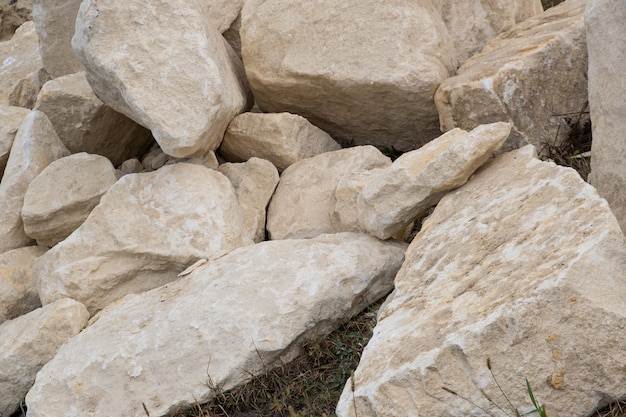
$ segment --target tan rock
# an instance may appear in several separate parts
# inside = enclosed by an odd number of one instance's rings
[[[32,274],[32,266],[35,259],[45,253],[47,249],[39,246],[28,246],[30,247],[19,248],[0,254],[0,324],[6,320],[10,320],[41,307],[41,304],[38,293]]]
[[[29,110],[21,107],[17,107],[0,105],[0,181],[4,172],[9,155],[16,133],[24,118],[29,112]]]
[[[144,170],[143,164],[139,160],[135,158],[131,158],[123,162],[118,168],[124,175],[143,172]]]
[[[27,21],[32,20],[32,0],[17,0],[13,2],[4,2],[0,7],[0,41],[5,41],[10,39],[14,34],[17,28]]]
[[[332,209],[333,195],[339,181],[344,177],[349,177],[358,172],[389,166],[392,161],[373,146],[360,146],[326,153],[302,160],[290,166],[282,173],[278,186],[270,203],[267,216],[267,230],[271,239],[311,238],[320,234],[337,232],[332,223],[330,214]]]
[[[242,8],[243,0],[208,0],[208,6],[209,20],[213,23],[214,27],[222,34],[228,30],[240,14]]]
[[[34,242],[25,232],[21,216],[21,211],[27,189],[31,181],[46,167],[55,160],[69,154],[69,153],[56,134],[50,122],[42,112],[32,111],[24,119],[17,132],[0,186],[0,253],[17,248],[30,245]]]
[[[480,125],[499,121],[512,122],[513,131],[508,142],[502,147],[502,151],[514,149],[527,144],[534,144],[539,150],[546,141],[556,145],[568,136],[569,130],[565,118],[556,116],[564,114],[577,114],[583,109],[587,99],[587,60],[585,34],[583,24],[584,0],[569,0],[537,17],[526,20],[489,42],[481,52],[470,59],[457,71],[457,75],[444,81],[435,93],[435,102],[439,112],[442,132],[458,127],[469,131]]]
[[[253,0],[245,2],[242,14],[241,40],[246,72],[258,106],[265,112],[288,112],[301,115],[326,132],[343,145],[371,144],[405,151],[417,148],[440,134],[437,124],[437,112],[432,99],[437,86],[456,69],[454,46],[435,3],[430,0],[395,0],[383,2],[372,0],[323,0],[312,2],[289,0]]]
[[[382,312],[372,338],[363,352],[354,380],[347,383],[337,409],[338,417],[355,416],[354,403],[359,417],[434,416],[504,415],[496,405],[508,408],[486,364],[488,357],[499,384],[522,416],[532,410],[523,378],[528,378],[537,400],[546,405],[547,415],[557,417],[587,417],[612,398],[623,398],[626,394],[626,376],[624,372],[626,336],[626,286],[621,278],[626,271],[626,242],[617,222],[604,199],[574,171],[535,159],[531,146],[501,156],[485,166],[466,184],[443,198],[407,250],[406,260],[395,279],[395,295]],[[455,391],[458,396],[446,392],[442,387]]]
[[[89,215],[94,207],[99,203],[102,196],[116,181],[115,169],[107,158],[97,155],[79,153],[58,159],[46,167],[30,184],[24,198],[24,203],[21,214],[26,234],[37,241],[39,245],[51,247],[63,240],[82,224]]]
[[[623,2],[607,0],[588,1],[585,16],[585,22],[589,55],[589,98],[593,135],[593,142],[591,152],[591,170],[589,181],[608,202],[623,230],[626,230],[626,171],[624,167],[624,158],[626,158],[626,147],[623,134],[626,130],[626,104],[624,99],[626,95],[626,80],[624,76],[626,68],[626,33],[623,29],[623,23],[626,18],[626,6]]]
[[[16,411],[35,381],[36,374],[45,364],[53,358],[61,345],[85,327],[89,318],[89,314],[83,305],[71,299],[64,299],[9,321],[0,324],[0,416],[10,416]]]
[[[252,240],[256,243],[265,241],[266,209],[277,185],[279,181],[279,175],[275,166],[271,162],[259,158],[253,157],[244,163],[226,163],[219,166],[218,171],[228,177],[234,188],[238,198],[239,203],[242,209],[244,224]]]
[[[33,107],[36,97],[42,86],[50,78],[43,66],[39,52],[38,39],[33,22],[25,22],[16,32],[11,40],[0,43],[0,59],[2,63],[0,67],[0,104],[29,108]]]
[[[469,133],[460,129],[455,129],[430,142],[420,149],[403,154],[381,173],[365,184],[357,199],[356,209],[361,227],[380,239],[387,239],[402,231],[417,218],[422,216],[448,192],[464,184],[468,179],[504,142],[508,138],[511,131],[511,124],[500,122],[492,124],[480,126]]]
[[[119,165],[125,160],[143,153],[149,146],[153,139],[149,131],[106,105],[95,95],[86,79],[84,72],[68,75],[46,82],[37,97],[34,109],[39,110],[47,115],[59,136],[68,149],[73,153],[83,152],[105,156],[115,165]]]
[[[199,165],[179,163],[161,168],[155,172],[125,175],[110,188],[88,218],[75,232],[36,261],[33,272],[38,285],[40,297],[44,305],[63,297],[69,297],[80,301],[93,313],[126,294],[142,292],[174,280],[185,268],[200,259],[215,259],[239,247],[254,243],[244,233],[243,219],[237,199],[229,180],[220,173]]]
[[[137,0],[122,2],[114,0],[89,0],[82,3],[77,19],[73,45],[79,59],[85,65],[87,78],[95,93],[109,106],[151,130],[157,142],[167,154],[177,157],[199,156],[218,147],[228,124],[233,117],[246,109],[248,95],[242,64],[220,34],[209,22],[208,3],[201,0],[177,0],[168,2]]]
[[[40,373],[26,400],[29,417],[73,416],[73,410],[94,417],[121,417],[145,415],[144,407],[151,416],[175,415],[178,410],[213,398],[220,392],[212,387],[228,390],[251,379],[258,373],[295,358],[302,341],[328,334],[343,320],[355,314],[372,301],[384,295],[393,286],[393,278],[403,259],[405,245],[380,241],[367,235],[337,234],[306,240],[274,241],[241,248],[215,261],[211,261],[175,282],[142,294],[128,296],[99,313],[90,326],[66,344],[57,355]]]

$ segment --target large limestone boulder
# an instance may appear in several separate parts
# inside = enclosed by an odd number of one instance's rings
[[[218,171],[228,177],[233,186],[242,210],[244,225],[252,240],[257,243],[265,240],[266,211],[270,200],[279,181],[279,175],[275,166],[270,161],[253,157],[244,163],[226,163],[219,166]]]
[[[405,153],[377,176],[365,184],[357,198],[356,205],[360,225],[368,232],[381,239],[387,239],[405,229],[412,221],[423,215],[449,191],[463,185],[468,179],[504,142],[508,138],[511,131],[511,124],[500,122],[481,126],[468,133],[460,129],[455,129],[432,141],[420,149]]]
[[[0,61],[2,61],[0,83],[0,104],[28,108],[32,108],[38,93],[45,82],[49,80],[49,76],[43,67],[39,52],[38,37],[33,22],[26,22],[17,30],[11,40],[0,43]]]
[[[321,154],[293,164],[282,173],[278,186],[268,208],[267,219],[267,230],[271,239],[311,238],[320,234],[337,232],[346,230],[339,225],[333,226],[330,213],[333,202],[333,194],[340,180],[345,177],[350,177],[358,172],[387,167],[392,161],[373,146],[360,146]]]
[[[128,296],[99,313],[88,328],[66,344],[38,375],[35,385],[28,394],[26,401],[29,417],[73,416],[78,409],[81,415],[96,417],[159,416],[176,414],[179,409],[207,401],[219,394],[249,380],[262,371],[292,359],[297,355],[300,342],[327,334],[342,320],[352,316],[391,288],[394,276],[403,261],[405,245],[380,241],[366,235],[346,233],[319,237],[314,239],[265,242],[237,250],[196,270],[175,282],[139,295]]]
[[[25,233],[21,214],[25,195],[30,182],[53,161],[69,154],[67,150],[56,134],[50,122],[42,112],[32,111],[24,119],[17,132],[0,185],[0,253],[17,248],[30,245],[34,241]]]
[[[88,324],[89,315],[85,307],[76,301],[69,299],[63,299],[10,321],[0,324],[0,416],[10,416],[16,411],[34,382],[37,372],[49,361],[53,358],[62,344],[75,335]]]
[[[107,158],[97,155],[79,153],[58,159],[46,167],[30,184],[25,195],[21,214],[24,225],[24,230],[27,235],[36,240],[39,245],[51,247],[63,240],[81,225],[106,192],[116,181],[115,169]]]
[[[47,249],[40,246],[29,246],[8,251],[0,255],[0,323],[20,316],[41,307],[41,303],[39,297],[36,285],[32,275],[32,268],[34,260],[45,253]]]
[[[150,145],[153,139],[149,131],[128,118],[107,106],[96,96],[88,83],[84,71],[51,80],[45,83],[38,96],[34,106],[34,110],[40,110],[48,116],[61,140],[72,153],[84,152],[106,156],[116,166],[128,159],[143,153]]]
[[[382,2],[375,0],[323,0],[312,2],[293,0],[251,0],[244,3],[241,29],[242,53],[247,75],[257,103],[264,112],[288,112],[302,115],[344,145],[372,144],[405,151],[417,148],[440,134],[433,98],[436,87],[456,69],[454,46],[435,3],[431,0],[395,0]]]
[[[245,232],[241,211],[230,181],[220,173],[199,165],[181,163],[164,167],[151,173],[125,175],[110,188],[87,219],[75,232],[36,261],[33,271],[43,305],[64,297],[69,297],[80,301],[93,313],[126,294],[145,291],[174,280],[181,271],[198,260],[218,258],[238,247],[254,243]]]
[[[496,405],[507,407],[486,363],[487,358],[499,384],[522,415],[532,410],[524,379],[528,378],[537,399],[546,405],[547,416],[556,417],[585,417],[612,399],[626,396],[626,350],[626,286],[623,277],[626,272],[626,244],[624,236],[604,199],[574,171],[535,159],[533,148],[527,147],[501,156],[483,168],[462,187],[444,197],[407,250],[407,258],[395,281],[395,295],[382,311],[373,336],[364,351],[353,379],[347,383],[337,409],[339,417],[355,416],[355,405],[359,417],[383,417],[416,415],[437,416],[501,415]]]
[[[208,7],[209,19],[217,30],[222,34],[230,28],[240,14],[244,0],[208,0]]]
[[[32,20],[32,0],[15,0],[13,1],[3,2],[0,6],[0,41],[4,41],[10,39],[14,34],[17,28],[27,21]]]
[[[626,171],[623,163],[626,157],[626,145],[624,141],[626,105],[624,98],[626,93],[626,32],[623,28],[626,17],[626,6],[624,2],[609,0],[599,0],[588,3],[585,15],[585,23],[589,56],[589,101],[593,133],[593,142],[591,152],[591,172],[589,176],[589,182],[596,187],[601,196],[607,199],[611,208],[623,230],[626,230]]]
[[[151,130],[157,142],[167,154],[177,157],[197,156],[218,147],[228,124],[234,116],[244,111],[247,105],[247,89],[242,65],[224,39],[210,22],[207,2],[200,0],[179,0],[164,2],[153,0],[137,0],[121,2],[114,0],[89,0],[82,3],[76,22],[76,32],[72,41],[75,52],[86,68],[87,78],[97,96],[109,106]]]
[[[13,142],[18,129],[24,119],[30,110],[20,107],[0,105],[0,179],[2,178]]]
[[[242,162],[254,157],[265,159],[273,163],[281,172],[290,165],[303,159],[327,152],[341,149],[340,145],[336,142],[325,132],[310,123],[303,117],[288,113],[256,113],[248,112],[237,116],[232,120],[227,129],[219,152],[227,159],[234,162]]]
[[[540,149],[544,143],[559,144],[568,136],[570,129],[565,118],[559,115],[569,114],[576,115],[584,109],[587,98],[587,57],[583,17],[585,0],[568,0],[537,17],[526,20],[489,42],[479,54],[475,55],[457,71],[457,75],[444,81],[436,92],[435,100],[439,113],[442,132],[458,127],[469,131],[482,124],[503,121],[513,123],[513,131],[509,140],[503,147],[504,152],[530,143]]]

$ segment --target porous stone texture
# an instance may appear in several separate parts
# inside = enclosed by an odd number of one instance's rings
[[[277,185],[279,181],[279,175],[275,166],[271,162],[259,158],[253,157],[244,163],[226,163],[219,166],[218,171],[222,173],[229,178],[234,188],[240,205],[242,209],[244,225],[252,240],[257,243],[265,240],[266,209]]]
[[[245,2],[242,12],[241,40],[246,72],[258,106],[265,112],[288,112],[302,115],[343,145],[371,144],[405,151],[417,148],[440,134],[433,98],[437,86],[457,68],[453,43],[437,6],[430,0],[394,0],[383,2],[375,0],[323,0],[312,2],[293,0],[251,0]]]
[[[25,116],[17,132],[0,185],[0,253],[34,243],[32,239],[25,233],[21,213],[25,195],[30,182],[53,161],[69,154],[67,150],[56,134],[50,122],[42,112],[33,111]]]
[[[21,212],[25,233],[32,238],[36,240],[39,245],[51,247],[63,240],[82,224],[95,206],[99,203],[102,196],[117,180],[114,167],[108,159],[102,156],[79,153],[58,159],[49,165],[30,183],[24,198],[24,204]]]
[[[245,232],[241,211],[230,181],[220,173],[199,165],[179,163],[148,173],[125,175],[110,188],[88,218],[75,232],[36,261],[33,271],[43,305],[64,297],[69,297],[84,303],[92,314],[125,294],[141,292],[159,286],[176,279],[177,274],[199,259],[215,259],[238,247],[253,244]]]
[[[4,2],[0,5],[0,41],[4,41],[9,40],[20,26],[27,21],[32,20],[32,0],[18,0],[14,1]]]
[[[303,159],[326,152],[341,149],[340,145],[336,142],[325,132],[308,122],[304,117],[288,113],[254,113],[248,112],[237,116],[232,120],[227,129],[222,143],[220,147],[220,153],[227,159],[233,162],[243,162],[252,157],[257,157],[268,160],[274,164],[281,172],[290,165]]]
[[[357,198],[356,207],[360,224],[364,230],[381,239],[386,239],[402,231],[417,218],[424,215],[428,209],[437,203],[447,192],[464,184],[468,179],[504,142],[508,138],[511,131],[511,124],[500,122],[481,126],[469,132],[459,129],[455,129],[430,142],[420,149],[403,154],[388,167],[365,184]]]
[[[626,171],[623,163],[626,157],[626,145],[624,141],[624,133],[626,129],[626,103],[624,99],[626,95],[626,33],[623,26],[626,19],[626,4],[620,1],[606,0],[589,1],[585,14],[585,23],[589,56],[589,99],[593,136],[591,155],[591,170],[589,181],[608,202],[623,230],[626,230]]]
[[[267,219],[267,230],[271,239],[311,238],[320,234],[336,232],[340,230],[333,226],[330,215],[333,202],[333,194],[341,178],[351,176],[359,172],[379,168],[388,167],[392,161],[373,146],[359,146],[321,154],[302,160],[288,167],[282,174],[277,188],[268,208]]]
[[[106,156],[115,165],[119,165],[125,160],[144,153],[153,141],[150,131],[104,104],[94,93],[85,76],[84,71],[54,79],[45,83],[37,97],[34,108],[43,112],[48,116],[61,140],[72,153],[84,152]]]
[[[480,125],[499,121],[510,122],[514,125],[511,137],[502,148],[503,152],[531,144],[540,149],[546,142],[556,146],[568,137],[570,128],[564,115],[570,115],[572,119],[584,109],[587,99],[587,51],[583,21],[585,0],[568,0],[539,16],[526,20],[489,42],[479,54],[473,56],[457,71],[457,75],[444,81],[435,93],[435,101],[439,113],[442,132],[458,127],[469,131]]]
[[[83,67],[72,49],[71,40],[74,33],[76,17],[82,0],[32,0],[32,16],[39,39],[40,52],[44,67],[48,73],[53,78],[82,71]]]
[[[39,246],[28,246],[30,247],[19,248],[0,254],[0,323],[20,316],[41,307],[41,304],[35,283],[32,274],[32,266],[35,259],[45,253],[47,249]]]
[[[9,155],[16,133],[24,118],[29,112],[30,110],[20,107],[0,105],[0,181],[4,172]]]
[[[379,241],[367,235],[346,233],[319,237],[315,239],[265,242],[236,250],[220,259],[210,262],[177,281],[142,294],[128,296],[99,313],[88,328],[67,343],[39,374],[26,400],[29,417],[60,416],[124,417],[145,415],[144,407],[151,416],[173,415],[182,408],[207,401],[219,394],[217,388],[228,390],[251,379],[259,373],[290,360],[298,353],[300,343],[310,338],[329,334],[341,320],[353,316],[369,303],[384,295],[393,286],[393,277],[403,261],[405,244]]]
[[[523,378],[528,379],[536,398],[546,406],[547,415],[558,417],[586,417],[612,399],[626,396],[626,350],[626,286],[622,278],[626,270],[626,244],[624,235],[604,199],[573,170],[535,159],[532,146],[500,156],[485,166],[462,187],[444,197],[407,250],[406,260],[395,278],[395,295],[381,313],[372,338],[365,349],[353,379],[347,383],[336,411],[339,417],[355,416],[355,405],[359,417],[436,416],[502,415],[496,404],[504,407],[500,391],[486,364],[487,358],[499,384],[522,415],[532,410]],[[457,392],[456,396],[441,387]]]
[[[86,75],[95,93],[109,106],[151,130],[154,137],[166,154],[177,157],[199,156],[218,147],[228,124],[234,116],[244,111],[248,104],[248,93],[242,64],[221,35],[210,22],[207,2],[200,0],[179,0],[164,2],[156,0],[136,0],[121,2],[114,0],[89,0],[82,3],[77,17],[76,30],[72,43],[77,56],[86,68]]]
[[[12,320],[0,324],[0,416],[10,416],[16,411],[35,381],[36,374],[48,361],[52,359],[63,343],[75,335],[86,326],[89,316],[85,307],[76,301],[69,299],[63,299]]]
[[[37,95],[44,83],[50,79],[43,66],[39,52],[38,39],[33,22],[27,22],[18,28],[11,40],[0,43],[0,104],[14,106],[24,107],[29,109],[33,107]]]

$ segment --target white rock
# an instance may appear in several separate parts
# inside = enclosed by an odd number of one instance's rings
[[[0,105],[0,181],[2,177],[16,133],[24,118],[29,112],[29,110],[21,107],[17,107]]]
[[[42,306],[41,304],[36,286],[32,276],[32,266],[35,259],[45,253],[47,249],[39,246],[28,246],[30,247],[19,248],[0,254],[0,323],[20,316]]]
[[[464,184],[468,179],[504,142],[508,138],[511,131],[511,124],[501,122],[480,126],[468,133],[460,129],[455,129],[430,142],[420,149],[403,154],[381,173],[366,182],[357,198],[356,207],[360,224],[364,230],[381,239],[387,239],[402,231],[417,218],[425,214],[427,210],[438,202],[447,192]]]
[[[33,271],[43,305],[64,297],[69,297],[80,301],[93,313],[126,294],[141,292],[159,286],[176,279],[177,274],[199,259],[212,259],[220,257],[238,247],[253,243],[246,235],[238,202],[229,180],[220,173],[199,165],[181,163],[164,167],[155,172],[125,175],[110,188],[88,218],[75,232],[36,261]]]
[[[392,0],[383,2],[376,0],[321,0],[313,2],[290,0],[248,0],[243,6],[241,31],[242,53],[247,75],[257,103],[264,112],[287,112],[302,115],[343,145],[370,144],[402,150],[411,150],[440,135],[433,95],[438,85],[456,69],[454,46],[441,17],[438,5],[432,0]]]
[[[245,110],[247,103],[247,90],[242,64],[220,34],[209,21],[208,4],[201,0],[176,0],[165,2],[154,0],[136,0],[121,2],[114,0],[87,0],[82,3],[76,22],[76,32],[72,41],[75,52],[86,68],[87,78],[96,94],[109,106],[151,130],[157,142],[167,154],[177,157],[197,156],[218,147],[228,124],[233,117]]]
[[[389,166],[392,161],[373,146],[360,146],[326,153],[302,160],[288,167],[282,174],[277,188],[268,208],[267,221],[267,230],[271,239],[311,238],[320,234],[336,232],[342,230],[334,228],[331,220],[331,214],[333,202],[333,194],[339,181],[344,177],[349,177],[358,172]]]
[[[63,240],[82,224],[95,206],[99,203],[102,196],[117,180],[114,168],[109,160],[102,156],[79,153],[58,159],[46,167],[30,184],[24,198],[24,203],[21,214],[24,225],[24,230],[27,235],[36,240],[39,245],[51,247]]]
[[[21,216],[21,210],[23,206],[25,194],[30,183],[37,175],[53,161],[69,154],[69,153],[56,134],[50,122],[42,112],[32,111],[24,119],[17,132],[0,186],[0,253],[13,249],[29,245],[33,243],[32,239],[25,233]]]
[[[288,113],[254,113],[248,112],[237,116],[232,120],[227,129],[219,152],[227,159],[234,162],[242,162],[254,157],[265,159],[273,163],[281,172],[290,165],[303,159],[327,152],[341,149],[341,146],[326,133],[310,123],[303,117]]]
[[[64,299],[9,321],[0,324],[0,416],[10,416],[17,409],[34,382],[37,372],[50,360],[54,357],[57,351],[65,341],[75,335],[86,325],[90,315],[82,304],[70,299]]]
[[[537,400],[546,405],[547,415],[557,417],[585,417],[614,398],[626,396],[626,350],[626,285],[622,277],[626,271],[626,242],[617,222],[604,199],[574,171],[535,159],[531,146],[501,156],[483,168],[462,187],[444,197],[407,250],[407,259],[395,279],[395,295],[382,312],[372,338],[363,352],[354,380],[347,383],[337,409],[338,417],[355,416],[355,402],[359,417],[384,416],[439,416],[502,415],[495,405],[508,407],[486,365],[488,357],[498,382],[522,415],[532,410],[523,378],[528,378]],[[455,391],[460,397],[444,391],[442,386]]]
[[[294,358],[301,341],[329,333],[341,320],[352,316],[391,289],[394,274],[402,263],[405,245],[378,241],[373,237],[348,233],[319,237],[314,239],[265,242],[236,250],[222,258],[208,263],[177,281],[140,295],[128,296],[102,311],[82,333],[67,343],[52,361],[39,373],[35,385],[26,398],[29,417],[75,417],[88,415],[94,417],[121,417],[146,415],[141,402],[152,416],[174,415],[177,410],[215,397],[218,393],[207,385],[227,390],[247,381],[260,372]]]

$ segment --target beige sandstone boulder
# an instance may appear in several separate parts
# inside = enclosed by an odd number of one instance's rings
[[[125,175],[110,188],[87,219],[75,232],[36,261],[33,271],[43,305],[64,297],[69,297],[80,301],[93,313],[126,294],[142,292],[174,280],[181,271],[200,259],[215,259],[239,247],[254,243],[247,235],[237,198],[229,180],[220,173],[199,165],[181,163],[161,168],[155,172]]]
[[[43,64],[50,76],[54,78],[83,71],[83,67],[72,49],[71,40],[74,33],[76,17],[82,0],[32,0],[32,15],[39,38],[40,51]]]
[[[13,319],[24,314],[41,307],[41,304],[36,286],[32,274],[32,268],[34,260],[45,253],[47,249],[40,246],[29,246],[8,251],[0,255],[0,324],[7,320]]]
[[[153,140],[149,131],[106,105],[96,96],[88,83],[84,72],[74,73],[46,82],[37,97],[34,109],[42,111],[48,116],[61,140],[72,153],[84,152],[106,156],[115,165],[119,165],[125,160],[145,152]]]
[[[300,160],[326,152],[341,149],[341,146],[326,133],[310,123],[303,117],[288,113],[254,113],[248,112],[237,116],[232,120],[227,129],[219,151],[227,160],[235,162],[242,162],[254,157],[265,159],[273,163],[281,172],[290,165]]]
[[[598,407],[626,395],[626,349],[626,285],[622,278],[626,272],[626,244],[624,235],[604,199],[574,171],[535,159],[531,146],[501,156],[485,166],[462,187],[444,197],[407,250],[407,258],[395,280],[395,295],[382,311],[373,336],[364,351],[354,379],[347,383],[337,409],[337,416],[355,416],[354,403],[359,417],[502,415],[496,405],[508,408],[486,364],[488,358],[499,384],[522,415],[532,410],[524,379],[528,378],[537,399],[545,405],[549,417],[587,417]],[[457,392],[457,397],[442,388]]]
[[[82,224],[106,192],[117,180],[114,168],[109,160],[102,156],[79,153],[58,159],[46,167],[30,184],[24,198],[24,203],[21,213],[25,231],[27,235],[36,240],[39,245],[51,247],[63,240]]]
[[[32,111],[24,119],[17,132],[7,163],[4,175],[0,183],[0,254],[9,250],[29,245],[34,242],[24,231],[21,215],[25,195],[30,182],[53,161],[69,154],[67,150],[56,134],[50,122],[42,112]]]
[[[265,240],[266,209],[277,185],[279,181],[279,175],[275,166],[271,162],[259,158],[253,157],[244,163],[226,163],[219,166],[218,171],[228,177],[234,188],[240,205],[242,209],[244,225],[252,240],[257,243]]]
[[[34,382],[37,372],[49,361],[54,357],[61,345],[85,327],[89,318],[89,314],[83,305],[71,299],[63,299],[10,321],[0,324],[0,416],[11,416],[16,411]]]
[[[271,241],[239,249],[215,261],[211,261],[179,280],[142,294],[128,296],[99,313],[88,328],[65,345],[57,355],[40,373],[26,400],[29,417],[51,417],[81,415],[96,417],[124,417],[145,415],[144,407],[151,416],[175,415],[177,410],[210,400],[221,392],[248,381],[261,372],[291,360],[298,354],[300,344],[306,340],[328,334],[343,320],[347,319],[390,290],[394,276],[404,257],[405,244],[384,242],[366,235],[348,233],[323,236],[307,240]]]
[[[277,188],[268,208],[267,219],[267,230],[271,239],[309,238],[320,234],[338,232],[346,229],[334,227],[330,217],[333,201],[333,194],[339,181],[344,177],[349,177],[358,172],[387,167],[392,161],[373,146],[360,146],[326,153],[302,160],[289,166],[282,174]]]
[[[11,40],[0,43],[0,104],[28,108],[32,108],[38,93],[45,82],[49,80],[49,76],[43,67],[39,52],[38,37],[33,22],[26,22],[17,30]]]
[[[32,20],[32,0],[17,0],[13,1],[3,2],[0,6],[0,41],[5,41],[11,38],[15,32],[21,25],[27,21]]]
[[[589,182],[596,187],[601,196],[607,199],[622,229],[626,231],[626,171],[623,166],[626,155],[626,144],[623,139],[626,128],[626,101],[626,32],[623,25],[626,20],[626,2],[610,0],[597,0],[588,2],[585,14],[585,22],[589,55],[589,101],[593,133],[593,141],[591,153],[591,172],[589,176]]]
[[[123,162],[117,169],[124,175],[143,172],[144,168],[143,164],[139,160],[135,158],[131,158]]]
[[[209,19],[217,30],[222,34],[229,29],[240,14],[244,0],[208,0],[208,9]]]
[[[19,107],[0,105],[0,181],[2,177],[16,133],[24,118],[29,112],[29,110],[21,107]]]
[[[366,183],[357,197],[356,206],[359,222],[363,229],[381,239],[386,239],[402,231],[413,221],[426,213],[429,208],[437,203],[447,192],[464,184],[468,179],[504,142],[508,138],[511,131],[511,124],[501,122],[480,126],[468,133],[460,129],[455,129],[430,142],[420,149],[403,154],[390,166]]]
[[[570,129],[563,114],[570,114],[571,119],[584,109],[587,98],[587,57],[583,19],[585,0],[568,0],[538,16],[521,23],[489,42],[481,52],[470,59],[457,71],[457,75],[444,81],[438,89],[434,99],[440,115],[441,131],[447,131],[457,127],[470,130],[480,125],[500,121],[510,122],[514,125],[511,137],[503,147],[503,152],[533,143],[539,150],[544,143],[559,144],[567,137]]]
[[[228,124],[234,116],[244,111],[248,104],[248,93],[242,64],[224,39],[209,21],[208,3],[202,0],[177,0],[166,2],[154,0],[136,0],[121,2],[114,0],[87,0],[82,3],[76,22],[76,32],[72,41],[75,52],[86,68],[86,75],[95,93],[109,106],[151,130],[155,138],[165,153],[177,157],[198,156],[218,147]]]
[[[249,0],[243,6],[241,31],[242,53],[247,75],[257,103],[264,112],[288,112],[301,115],[328,133],[343,145],[371,144],[405,151],[413,149],[440,135],[433,98],[436,87],[456,69],[454,46],[440,15],[439,7],[431,0],[394,0],[382,2],[377,0],[323,0],[312,2],[293,0]]]
[[[208,151],[202,156],[182,158],[176,158],[166,154],[155,142],[148,152],[144,155],[141,161],[141,163],[145,172],[150,172],[158,169],[164,166],[184,162],[201,165],[211,169],[217,169],[219,163],[214,151]]]

